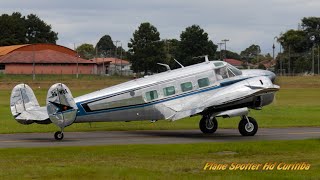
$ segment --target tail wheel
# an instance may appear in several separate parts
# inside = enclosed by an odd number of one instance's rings
[[[64,136],[63,132],[59,131],[55,132],[54,136],[56,140],[62,140]]]
[[[258,124],[254,118],[250,117],[243,117],[239,123],[238,127],[239,131],[242,136],[254,136],[258,130]]]
[[[208,116],[204,115],[200,121],[199,124],[200,130],[205,134],[210,134],[214,133],[217,129],[218,127],[218,123],[215,117],[211,116]]]

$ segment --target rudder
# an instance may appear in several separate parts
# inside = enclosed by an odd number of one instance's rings
[[[56,125],[62,129],[67,126],[71,125],[74,121],[76,117],[77,111],[78,109],[71,93],[71,92],[67,86],[61,83],[57,83],[53,85],[52,85],[49,90],[47,96],[47,109],[48,115],[51,121]]]

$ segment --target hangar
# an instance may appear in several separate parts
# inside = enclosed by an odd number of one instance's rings
[[[27,44],[23,45],[19,45],[7,46],[0,47],[0,72],[7,74],[33,74],[33,70],[37,74],[96,74],[96,63],[92,61],[83,59],[77,56],[77,52],[71,49],[59,45],[51,44]]]

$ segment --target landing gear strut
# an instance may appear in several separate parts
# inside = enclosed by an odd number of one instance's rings
[[[54,136],[56,140],[62,140],[64,136],[63,132],[62,131],[59,131],[55,132]]]
[[[211,115],[203,115],[203,116],[199,123],[200,130],[205,134],[210,134],[214,133],[217,129],[218,127],[218,123],[215,117]]]
[[[246,116],[242,116],[242,118],[240,122],[239,123],[238,127],[239,131],[242,136],[254,136],[258,130],[258,125],[255,119],[251,117]]]

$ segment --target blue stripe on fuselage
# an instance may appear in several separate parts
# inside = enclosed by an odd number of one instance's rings
[[[91,112],[86,112],[81,105],[84,102],[80,102],[76,103],[79,109],[77,116],[82,116],[96,114],[110,112],[124,110],[138,108],[149,106],[156,104],[173,100],[196,94],[197,94],[209,91],[227,86],[241,81],[249,78],[243,78],[241,79],[233,80],[229,81],[221,82],[219,86],[213,86],[209,88],[198,90],[188,92],[184,94],[180,94],[175,96],[164,99],[160,99],[155,101],[147,102],[143,104],[139,104],[130,106],[115,108],[110,109],[102,110]]]

